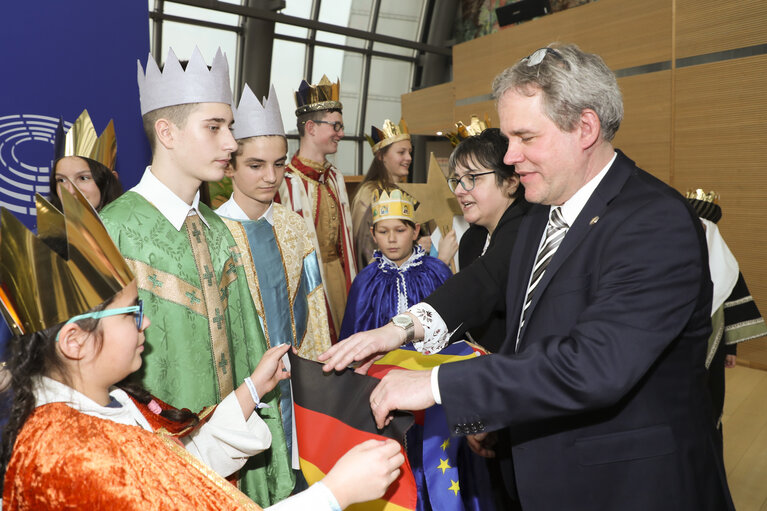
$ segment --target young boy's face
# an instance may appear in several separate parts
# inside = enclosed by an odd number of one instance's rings
[[[314,129],[311,136],[315,145],[321,150],[323,154],[335,154],[338,149],[338,143],[344,136],[344,130],[340,129],[337,133],[334,128],[334,123],[339,123],[343,124],[343,118],[341,112],[332,112],[325,115],[320,122],[314,120]]]
[[[287,154],[287,144],[285,138],[280,136],[260,136],[247,139],[242,145],[240,153],[234,160],[234,169],[227,170],[227,175],[232,178],[234,186],[250,199],[263,204],[271,203],[283,179],[286,165]]]
[[[237,145],[230,130],[233,120],[231,108],[228,104],[220,103],[201,103],[189,115],[182,128],[173,125],[174,140],[173,156],[176,163],[185,175],[206,182],[221,180],[229,163],[231,153],[236,150]]]
[[[378,222],[371,228],[373,236],[379,250],[387,257],[394,262],[397,266],[401,266],[411,256],[413,249],[413,244],[418,235],[419,226],[413,227],[399,219],[385,219]]]

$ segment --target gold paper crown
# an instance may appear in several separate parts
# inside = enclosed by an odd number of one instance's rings
[[[399,125],[395,125],[391,120],[386,119],[381,130],[371,125],[371,135],[365,135],[368,141],[374,154],[384,147],[403,140],[410,140],[410,135],[405,120],[401,118]]]
[[[694,190],[688,189],[686,196],[687,199],[693,199],[711,203],[716,204],[719,198],[719,194],[714,191],[710,191],[709,193],[705,193],[702,189],[696,189]]]
[[[340,80],[335,83],[330,82],[326,75],[323,75],[319,83],[315,85],[311,85],[305,80],[302,81],[297,92],[295,93],[295,97],[297,108],[295,112],[296,116],[311,112],[335,109],[342,109],[342,104],[339,100],[340,84]]]
[[[100,136],[98,136],[87,110],[83,111],[66,134],[63,134],[63,125],[61,121],[56,134],[55,149],[55,158],[57,159],[68,156],[75,156],[88,158],[99,162],[108,168],[114,170],[116,157],[116,138],[113,120],[110,120],[107,126]]]
[[[469,124],[465,125],[460,121],[455,124],[456,130],[455,132],[447,132],[443,135],[449,139],[454,147],[458,145],[463,140],[472,136],[478,135],[491,126],[489,118],[486,114],[483,122],[476,115],[472,115]]]
[[[101,222],[98,215],[76,186],[74,196],[62,187],[60,191],[64,215],[37,193],[35,197],[38,223],[38,236],[34,235],[12,214],[3,207],[0,215],[0,308],[13,332],[17,335],[39,331],[61,323],[102,303],[116,294],[134,279],[133,274]]]
[[[373,194],[373,198],[371,206],[372,210],[373,224],[379,221],[387,219],[396,219],[407,220],[415,223],[415,210],[417,207],[417,201],[411,196],[405,192],[399,189],[395,189],[388,193],[384,190],[375,190]]]

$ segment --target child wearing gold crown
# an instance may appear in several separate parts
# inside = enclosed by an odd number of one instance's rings
[[[16,335],[10,342],[8,370],[12,376],[13,408],[0,445],[0,476],[4,510],[88,509],[262,509],[222,477],[239,471],[249,456],[269,448],[271,433],[255,410],[263,406],[259,399],[289,375],[279,361],[289,347],[285,345],[267,350],[255,370],[214,409],[207,409],[200,416],[170,407],[135,384],[126,383],[125,378],[141,367],[146,330],[150,325],[134,276],[82,193],[61,192],[65,216],[37,195],[38,238],[6,210],[2,210],[0,260],[0,309]],[[398,443],[391,441],[360,444],[342,457],[319,484],[275,506],[275,511],[307,509],[330,510],[382,496],[403,460]]]
[[[415,243],[420,227],[414,223],[415,203],[413,198],[398,188],[390,192],[382,191],[374,192],[372,207],[373,226],[371,231],[378,248],[373,255],[373,261],[361,271],[352,284],[341,330],[340,339],[344,339],[354,333],[379,327],[389,322],[391,318],[427,296],[452,275],[450,269],[439,259],[426,255],[421,247]]]

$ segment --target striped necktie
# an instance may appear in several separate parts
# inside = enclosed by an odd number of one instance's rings
[[[519,335],[525,322],[527,311],[531,303],[536,288],[553,256],[567,233],[569,226],[564,220],[561,209],[558,205],[551,210],[546,232],[546,238],[537,255],[533,269],[532,275],[524,303],[517,340],[517,347],[519,343]]]

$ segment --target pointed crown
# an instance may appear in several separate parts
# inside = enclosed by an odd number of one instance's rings
[[[64,133],[64,120],[60,119],[55,135],[54,146],[55,159],[71,156],[85,157],[97,161],[110,169],[115,169],[117,143],[113,121],[111,119],[101,135],[98,136],[87,110],[83,110],[68,132]]]
[[[256,136],[277,135],[286,136],[275,89],[273,84],[270,89],[268,98],[263,98],[263,105],[246,83],[238,106],[233,108],[234,120],[233,130],[235,139],[239,140]]]
[[[342,104],[339,100],[340,86],[340,79],[335,83],[330,82],[326,75],[323,75],[319,83],[315,85],[311,85],[305,80],[302,81],[297,92],[295,94],[296,106],[298,107],[295,112],[297,117],[306,113],[334,109],[342,109]]]
[[[199,50],[196,46],[184,70],[181,65],[172,48],[170,48],[162,72],[151,55],[147,58],[146,74],[138,60],[138,82],[142,116],[151,111],[170,106],[193,103],[232,103],[232,93],[229,80],[229,67],[226,57],[219,48],[216,53],[209,70]]]
[[[410,135],[405,120],[401,118],[399,125],[395,125],[391,120],[386,119],[381,129],[371,126],[371,135],[365,135],[368,141],[374,154],[384,147],[403,140],[410,140]]]
[[[475,115],[472,115],[469,123],[467,126],[460,121],[455,124],[456,130],[455,132],[447,132],[443,135],[449,139],[454,148],[463,140],[472,136],[478,135],[491,126],[491,124],[488,116],[486,114],[484,121],[480,121],[479,117]]]
[[[396,188],[388,192],[385,190],[374,190],[371,207],[372,211],[373,224],[386,219],[396,219],[407,220],[415,223],[415,211],[418,205],[417,201],[413,197],[401,190]]]
[[[707,193],[700,189],[686,191],[686,197],[698,216],[711,222],[716,223],[722,218],[722,212],[721,208],[717,203],[719,196],[718,192],[712,191]]]
[[[134,279],[134,275],[107,232],[98,215],[79,190],[74,187],[74,196],[65,189],[60,190],[64,215],[40,195],[35,194],[39,235],[32,234],[13,214],[3,207],[0,215],[0,308],[14,334],[19,335],[40,331],[66,321],[102,303],[116,294]]]

